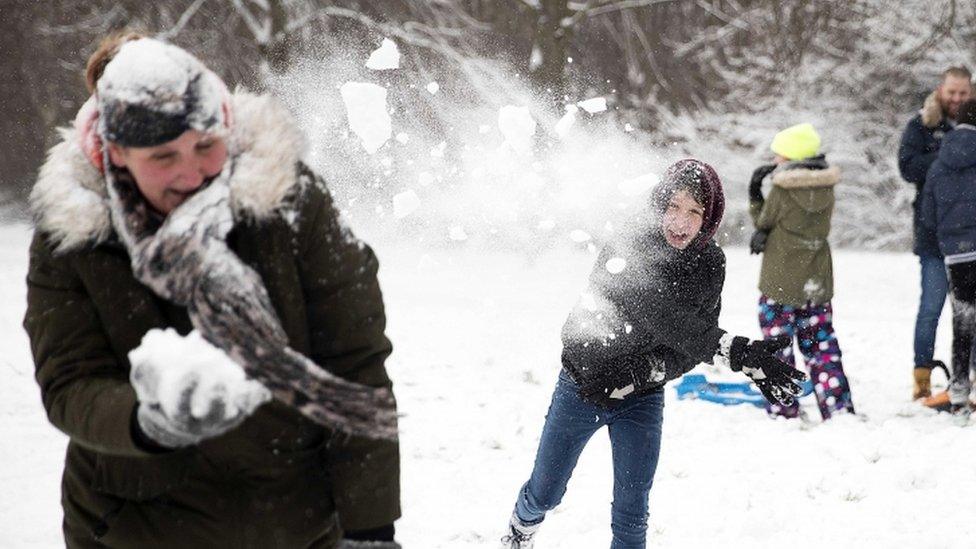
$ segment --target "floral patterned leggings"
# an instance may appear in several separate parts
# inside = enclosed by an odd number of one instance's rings
[[[796,340],[809,372],[820,412],[825,421],[836,412],[842,410],[853,413],[854,409],[849,384],[843,369],[840,350],[832,323],[832,307],[830,302],[819,304],[808,303],[800,307],[781,304],[764,295],[759,299],[759,322],[764,338],[788,335]],[[800,414],[799,403],[792,406],[773,404],[767,406],[767,411],[772,415],[796,417]],[[784,362],[796,366],[792,345],[777,354]]]

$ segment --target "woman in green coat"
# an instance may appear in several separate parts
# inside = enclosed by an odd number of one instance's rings
[[[753,253],[763,253],[760,281],[759,324],[766,339],[788,336],[796,341],[809,369],[820,414],[825,421],[839,411],[854,412],[850,387],[842,366],[841,353],[832,322],[833,275],[831,254],[828,239],[834,203],[834,186],[840,181],[840,170],[827,164],[825,156],[820,153],[820,137],[811,124],[801,124],[784,130],[775,136],[771,148],[776,155],[775,163],[757,168],[750,183],[750,210],[756,229],[750,248]],[[796,417],[801,413],[798,402],[790,406],[770,404],[767,410],[773,415]],[[795,362],[791,345],[781,352],[780,358],[791,365]],[[761,190],[762,180],[772,174],[772,190],[764,197]]]
[[[131,34],[107,39],[89,61],[87,76],[92,96],[59,144],[51,149],[30,197],[37,230],[31,246],[25,327],[29,335],[42,397],[50,422],[69,437],[62,488],[65,540],[68,547],[395,547],[393,522],[400,516],[396,410],[384,362],[390,352],[375,255],[342,224],[325,184],[301,162],[304,140],[288,113],[271,98],[227,91],[221,80],[187,52],[169,44]],[[189,348],[184,355],[166,349]]]

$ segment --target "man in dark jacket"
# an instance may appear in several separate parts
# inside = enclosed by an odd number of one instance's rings
[[[922,194],[924,189],[929,168],[937,157],[943,137],[955,127],[960,107],[971,95],[971,72],[965,68],[953,66],[944,72],[942,82],[927,98],[922,109],[908,124],[903,134],[898,156],[899,167],[902,177],[917,188],[914,210],[914,253],[919,256],[921,267],[921,298],[915,326],[914,345],[914,399],[930,397],[930,373],[934,366],[945,367],[941,362],[933,360],[936,333],[947,290],[945,268],[935,233],[927,229],[919,220]],[[944,397],[925,401],[932,406],[943,404]]]
[[[953,316],[952,377],[948,393],[951,409],[968,415],[973,399],[970,380],[971,360],[976,333],[976,101],[971,100],[961,105],[957,128],[946,139],[927,175],[927,182],[921,201],[921,221],[926,228],[936,234],[947,269]]]

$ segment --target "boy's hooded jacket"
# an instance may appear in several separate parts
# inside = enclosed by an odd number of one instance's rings
[[[834,202],[834,187],[840,180],[839,168],[829,166],[822,155],[815,158],[781,165],[772,173],[772,188],[763,201],[753,200],[750,204],[750,213],[757,229],[770,231],[763,256],[759,285],[760,292],[779,303],[795,306],[802,306],[808,303],[821,304],[828,302],[833,296],[832,258],[828,239]]]
[[[725,273],[725,256],[713,239],[724,210],[724,196],[719,178],[710,167],[697,161],[685,160],[672,167],[652,196],[648,214],[634,221],[623,236],[603,248],[591,274],[587,289],[565,323],[562,333],[563,346],[562,363],[574,381],[585,388],[597,383],[607,392],[633,383],[635,396],[657,389],[669,380],[679,377],[701,362],[709,362],[718,350],[723,331],[717,325]],[[689,178],[699,187],[704,198],[704,222],[698,237],[684,250],[675,249],[662,237],[661,218],[674,192]]]
[[[51,422],[69,437],[62,488],[65,537],[68,547],[172,547],[173,539],[181,539],[180,547],[334,547],[343,530],[366,530],[390,524],[400,516],[398,444],[337,435],[276,401],[262,406],[237,429],[193,447],[166,453],[153,453],[138,444],[130,425],[137,398],[129,381],[128,354],[150,329],[172,327],[184,335],[193,329],[185,309],[162,299],[135,279],[127,252],[111,228],[104,178],[88,159],[73,132],[65,132],[63,141],[51,150],[30,198],[37,229],[31,247],[25,327],[30,338],[43,402]],[[383,362],[392,348],[384,334],[385,314],[376,275],[378,264],[371,250],[343,226],[324,183],[300,162],[304,140],[288,113],[270,98],[238,93],[231,98],[236,119],[228,139],[237,152],[235,171],[229,183],[235,223],[226,241],[240,259],[260,274],[291,346],[338,376],[372,386],[390,386]]]
[[[955,259],[976,260],[976,127],[960,124],[955,131],[946,136],[938,157],[929,171],[922,199],[921,220],[926,227],[936,232],[941,253],[945,256],[959,256]]]

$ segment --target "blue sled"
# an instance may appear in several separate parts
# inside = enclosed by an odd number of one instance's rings
[[[766,406],[766,400],[751,382],[709,382],[705,375],[697,374],[684,375],[680,383],[674,386],[679,399],[696,399],[726,405],[751,404],[761,408]],[[803,391],[800,397],[812,394],[813,388],[811,381],[806,381],[801,384]]]

